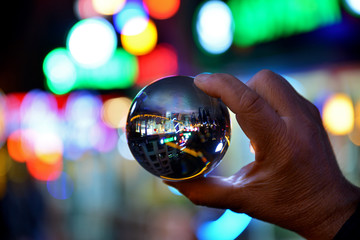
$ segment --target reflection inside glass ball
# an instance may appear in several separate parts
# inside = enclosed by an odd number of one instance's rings
[[[196,87],[192,77],[180,76],[162,78],[142,89],[133,100],[128,117],[126,129],[128,142],[131,152],[142,167],[154,175],[164,179],[175,181],[185,180],[209,173],[219,164],[230,143],[230,119],[228,110],[221,100],[209,96]]]

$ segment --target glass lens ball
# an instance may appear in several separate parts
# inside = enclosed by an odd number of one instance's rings
[[[193,77],[185,76],[175,76],[164,78],[156,81],[142,89],[133,100],[127,120],[126,130],[129,147],[135,158],[142,167],[154,175],[166,180],[179,181],[188,179],[207,174],[215,168],[220,162],[229,146],[231,133],[229,111],[221,100],[209,96],[195,86]]]

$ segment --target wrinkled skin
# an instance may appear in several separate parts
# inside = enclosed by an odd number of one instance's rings
[[[352,215],[360,198],[360,190],[345,179],[339,168],[327,135],[324,129],[320,115],[316,107],[296,92],[287,81],[280,76],[268,70],[261,70],[246,85],[233,76],[226,74],[200,74],[195,79],[195,84],[206,93],[211,96],[219,98],[236,114],[236,118],[244,133],[248,136],[255,151],[255,161],[245,166],[231,177],[209,176],[181,182],[163,182],[176,188],[196,204],[211,207],[229,209],[247,214],[255,218],[270,222],[293,231],[308,239],[332,239],[347,219]]]

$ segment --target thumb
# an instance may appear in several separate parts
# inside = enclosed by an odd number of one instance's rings
[[[210,176],[206,177],[200,177],[195,179],[184,181],[174,182],[163,180],[164,183],[177,189],[191,201],[195,204],[210,207],[226,209],[231,207],[235,202],[232,196],[232,192],[233,186],[231,182],[227,178],[215,176]],[[236,201],[236,205],[242,205],[238,198]],[[239,196],[243,195],[238,192],[237,193],[238,197]]]

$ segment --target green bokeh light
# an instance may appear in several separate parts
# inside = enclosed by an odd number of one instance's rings
[[[117,49],[112,58],[108,62],[101,66],[96,68],[90,69],[77,67],[77,71],[78,75],[77,82],[80,88],[104,89],[122,89],[131,87],[135,82],[138,73],[138,69],[137,58],[129,53],[122,49]]]
[[[232,12],[235,24],[234,40],[234,44],[238,46],[245,47],[253,45],[257,43],[270,41],[275,39],[313,30],[319,27],[332,24],[340,21],[341,17],[340,6],[339,1],[335,0],[253,0],[249,1],[241,0],[229,0],[228,4]]]
[[[54,94],[64,94],[76,89],[123,89],[131,87],[134,84],[138,74],[138,65],[137,58],[122,49],[117,49],[112,57],[107,63],[95,68],[85,68],[80,66],[75,63],[67,49],[63,48],[57,48],[50,52],[45,58],[43,64],[43,70],[47,80],[47,86]]]
[[[45,58],[43,64],[43,70],[47,80],[47,85],[51,91],[57,94],[63,94],[69,92],[73,88],[77,78],[76,67],[67,49],[63,48],[57,48],[48,53],[48,54]]]

